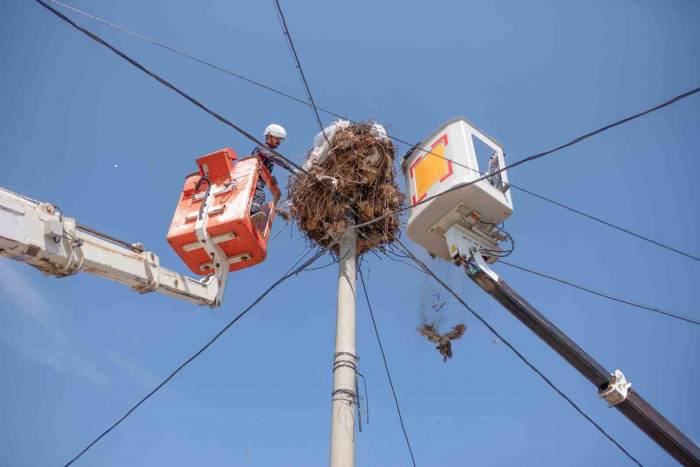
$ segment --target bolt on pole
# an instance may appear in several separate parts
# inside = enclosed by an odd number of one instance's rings
[[[330,467],[355,467],[355,431],[356,377],[357,366],[356,343],[356,231],[350,228],[344,234],[340,242],[336,332],[333,368],[332,417],[330,459]],[[354,226],[354,219],[349,219],[348,226]]]

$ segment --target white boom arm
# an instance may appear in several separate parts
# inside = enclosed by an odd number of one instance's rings
[[[77,224],[75,219],[66,217],[51,204],[32,200],[0,187],[0,256],[29,264],[47,275],[62,277],[72,275],[82,271],[90,273],[124,284],[141,293],[158,292],[194,303],[214,307],[220,304],[226,282],[226,274],[218,267],[215,274],[199,280],[161,267],[158,256],[137,244],[131,245]]]

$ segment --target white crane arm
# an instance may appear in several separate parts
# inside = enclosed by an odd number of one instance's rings
[[[220,269],[213,275],[200,280],[186,276],[180,273],[161,267],[158,256],[138,244],[130,245],[80,225],[72,218],[66,217],[51,204],[32,200],[0,187],[0,256],[29,264],[47,275],[61,277],[75,274],[82,271],[97,275],[124,284],[141,293],[158,292],[201,305],[219,306],[227,276]]]

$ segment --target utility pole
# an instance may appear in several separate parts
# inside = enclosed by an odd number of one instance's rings
[[[354,218],[349,215],[347,224],[350,228],[345,231],[340,241],[336,333],[333,369],[332,418],[330,460],[330,467],[354,467],[355,450],[354,445],[355,426],[354,409],[356,402],[356,376],[358,359],[356,353],[356,243],[357,235],[355,230],[351,228],[355,225]]]

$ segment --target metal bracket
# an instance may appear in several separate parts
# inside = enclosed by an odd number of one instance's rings
[[[445,236],[449,253],[455,262],[466,264],[468,273],[472,275],[477,272],[482,271],[497,283],[500,277],[489,267],[481,252],[485,247],[471,237],[463,226],[455,224],[446,231]]]
[[[623,373],[617,368],[614,373],[613,373],[607,387],[603,389],[599,390],[599,397],[606,399],[610,407],[615,406],[624,401],[628,395],[628,391],[632,384],[627,381]]]
[[[52,274],[57,277],[65,277],[77,274],[82,268],[84,257],[80,248],[80,246],[72,244],[72,241],[68,241],[70,251],[67,263],[64,267]]]
[[[472,249],[471,259],[475,263],[479,270],[483,272],[490,277],[493,281],[497,283],[499,281],[499,277],[497,273],[491,269],[477,248]]]
[[[42,207],[44,214],[42,216],[48,215],[49,217],[44,220],[44,235],[50,238],[54,243],[59,244],[68,252],[66,264],[62,267],[56,267],[43,273],[60,278],[74,275],[81,271],[84,261],[84,255],[81,248],[83,242],[75,239],[76,224],[75,219],[64,217],[62,213],[48,203],[43,203]]]
[[[200,215],[197,219],[195,226],[195,232],[197,238],[210,258],[215,270],[213,276],[207,279],[207,285],[210,286],[212,281],[216,281],[218,286],[215,296],[213,298],[211,306],[214,307],[220,305],[225,290],[229,269],[229,264],[228,259],[223,251],[209,234],[207,228],[209,216],[213,206],[214,199],[217,193],[221,192],[221,187],[214,185],[209,187],[206,197],[200,210]]]
[[[132,287],[132,289],[141,293],[148,293],[157,291],[160,286],[160,262],[159,257],[150,251],[140,253],[144,260],[145,271],[148,278],[147,283]]]
[[[235,187],[235,183],[231,182],[223,185],[214,185],[209,191],[209,193],[206,192],[196,193],[191,196],[191,200],[199,200],[207,197],[211,193],[218,195],[223,193],[229,191]]]

